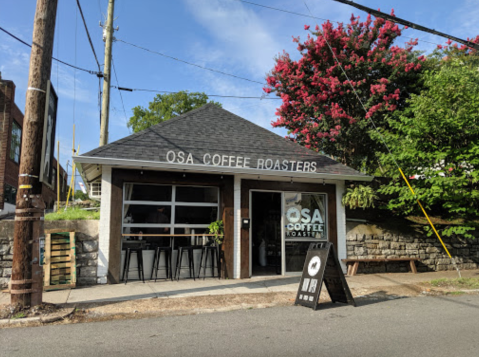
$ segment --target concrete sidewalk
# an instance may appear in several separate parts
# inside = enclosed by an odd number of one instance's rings
[[[111,301],[122,301],[153,298],[178,298],[198,296],[262,293],[281,292],[297,292],[300,276],[269,276],[238,280],[222,280],[210,278],[205,280],[182,279],[178,282],[160,280],[156,282],[148,281],[144,283],[137,281],[131,281],[126,284],[100,285],[56,291],[44,292],[43,297],[44,302],[59,304],[72,303],[89,303]],[[457,271],[447,271],[445,272],[433,272],[413,274],[407,273],[363,274],[350,277],[346,277],[348,284],[354,295],[360,295],[362,291],[375,288],[384,287],[389,290],[441,278],[458,278]],[[479,270],[461,270],[462,277],[479,277]],[[0,298],[0,304],[9,304],[11,296],[7,293],[1,293]]]

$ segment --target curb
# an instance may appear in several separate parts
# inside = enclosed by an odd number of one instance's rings
[[[0,319],[0,326],[8,325],[12,325],[19,324],[19,325],[34,322],[49,323],[61,320],[67,317],[73,313],[77,307],[73,307],[70,311],[68,311],[62,315],[46,317],[34,317],[19,319]]]

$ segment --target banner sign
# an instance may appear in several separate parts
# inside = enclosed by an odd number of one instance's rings
[[[45,112],[43,137],[40,172],[40,182],[42,182],[52,189],[55,190],[53,186],[53,167],[54,151],[55,135],[57,115],[58,98],[50,81],[48,81],[47,87]]]
[[[333,303],[340,302],[356,306],[355,302],[349,288],[334,250],[333,244],[329,242],[323,243],[312,243],[307,254],[300,283],[295,301],[295,305],[300,305],[312,308],[314,310],[318,310],[320,293],[324,281],[328,292]]]

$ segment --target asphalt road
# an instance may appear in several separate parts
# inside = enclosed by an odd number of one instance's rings
[[[356,308],[340,304],[322,304],[322,309],[317,311],[302,307],[289,307],[245,310],[184,316],[131,320],[24,328],[0,329],[0,356],[44,357],[65,356],[183,356],[262,356],[342,356],[409,356],[433,357],[448,356],[477,356],[479,352],[479,295],[463,295],[465,296],[407,298],[383,301],[361,301]]]

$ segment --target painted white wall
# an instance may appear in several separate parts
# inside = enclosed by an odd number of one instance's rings
[[[234,261],[233,276],[235,279],[239,279],[241,275],[241,212],[241,179],[240,175],[235,175],[234,178]]]
[[[102,166],[102,176],[100,212],[99,233],[99,248],[98,257],[97,280],[97,284],[107,284],[107,279],[109,263],[110,230],[111,208],[111,194],[112,172],[112,168],[109,166]]]
[[[345,191],[345,185],[344,181],[336,181],[335,185],[336,187],[336,197],[337,231],[338,237],[337,244],[338,246],[336,247],[340,264],[344,273],[346,273],[347,269],[346,265],[341,260],[347,258],[346,243],[346,212],[345,208],[342,204],[342,198]]]

